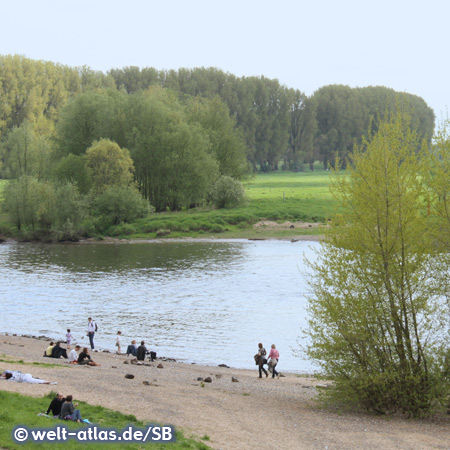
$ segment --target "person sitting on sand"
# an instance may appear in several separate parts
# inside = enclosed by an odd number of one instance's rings
[[[22,373],[19,371],[6,371],[0,375],[0,379],[5,379],[9,381],[21,382],[21,383],[44,384],[57,384],[56,382],[52,382],[36,378],[35,378],[29,373]]]
[[[79,351],[81,347],[78,345],[76,345],[75,348],[70,351],[69,356],[69,363],[72,364],[77,364],[78,362],[78,355],[77,351]]]
[[[47,416],[51,412],[54,418],[56,418],[60,416],[62,406],[65,400],[65,399],[61,393],[58,393],[56,397],[52,400],[46,412]]]
[[[136,356],[138,347],[136,343],[136,340],[132,340],[131,344],[129,346],[128,344],[126,355],[129,356],[130,354],[134,356]]]
[[[61,347],[60,346],[60,342],[57,342],[54,346],[52,350],[51,357],[54,358],[59,359],[61,356],[65,358],[66,359],[68,358],[67,351],[67,350]]]
[[[49,346],[47,348],[44,353],[44,356],[47,357],[51,357],[53,348],[55,344],[53,343],[55,342],[50,342]]]
[[[145,346],[145,342],[143,341],[141,341],[141,345],[139,346],[137,350],[136,355],[138,361],[143,361],[145,360],[145,356],[147,352],[147,348]]]
[[[81,414],[79,409],[75,409],[76,406],[78,406],[78,403],[73,404],[72,399],[73,401],[73,397],[72,395],[68,395],[65,400],[61,408],[61,412],[60,413],[59,418],[63,420],[70,420],[75,421],[79,423],[81,422]]]
[[[79,354],[78,359],[78,364],[83,365],[97,366],[100,365],[96,363],[92,360],[91,359],[89,353],[89,349],[86,347],[84,347],[82,352]]]

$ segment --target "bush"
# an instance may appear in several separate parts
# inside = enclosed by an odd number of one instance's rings
[[[131,187],[111,186],[101,193],[93,197],[92,202],[92,209],[94,214],[103,217],[111,225],[115,225],[126,222],[130,222],[138,218],[146,216],[151,210],[149,203],[141,195],[137,190]]]
[[[216,183],[213,188],[211,195],[211,199],[213,204],[218,208],[231,208],[236,207],[240,205],[244,202],[245,198],[245,192],[243,186],[241,182],[232,178],[228,176],[221,176]]]

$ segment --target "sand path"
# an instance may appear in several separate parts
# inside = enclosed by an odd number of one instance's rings
[[[156,421],[183,429],[187,435],[200,437],[206,435],[210,437],[208,444],[215,449],[231,450],[272,449],[282,450],[335,449],[443,449],[450,450],[450,415],[443,415],[424,421],[410,420],[399,417],[380,417],[367,414],[341,413],[320,409],[314,400],[318,380],[289,374],[280,379],[258,378],[257,371],[243,370],[168,362],[162,362],[164,368],[158,370],[156,362],[149,367],[124,364],[128,357],[107,353],[93,353],[93,359],[100,363],[101,367],[70,366],[63,360],[51,360],[41,356],[48,343],[36,339],[1,335],[0,340],[0,359],[23,360],[27,362],[56,362],[61,368],[48,368],[17,364],[0,363],[1,372],[6,368],[29,372],[38,377],[58,382],[58,386],[36,385],[0,381],[0,389],[36,396],[41,396],[56,389],[66,395],[71,394],[77,399],[132,414],[143,421]],[[212,383],[200,383],[197,378],[212,377]],[[133,374],[135,379],[126,379],[124,374]],[[240,382],[231,382],[232,375]],[[154,385],[143,385],[144,380]]]

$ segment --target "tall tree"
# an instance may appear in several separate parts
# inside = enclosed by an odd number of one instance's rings
[[[313,272],[311,283],[314,293],[309,304],[311,345],[308,353],[322,368],[325,374],[333,380],[333,386],[325,395],[356,403],[370,410],[382,413],[400,411],[412,416],[430,415],[439,403],[447,399],[450,387],[450,377],[444,363],[450,329],[448,307],[442,298],[448,291],[448,283],[442,275],[448,268],[448,255],[433,254],[423,177],[423,154],[416,149],[421,148],[419,135],[411,130],[410,120],[398,113],[390,118],[379,122],[377,131],[355,149],[345,177],[336,175],[333,185],[334,193],[341,202],[343,214],[335,217],[334,225],[320,251],[317,263],[312,264]]]

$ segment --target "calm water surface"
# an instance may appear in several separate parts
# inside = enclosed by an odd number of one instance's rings
[[[0,332],[41,335],[63,340],[66,328],[70,327],[77,343],[88,343],[85,333],[87,317],[92,316],[99,326],[95,339],[97,347],[114,349],[116,330],[122,330],[123,350],[132,339],[144,340],[158,355],[172,357],[183,361],[216,365],[222,363],[239,368],[255,368],[253,359],[259,340],[268,348],[275,342],[280,352],[279,371],[304,372],[314,370],[310,362],[295,353],[303,339],[300,328],[306,324],[305,310],[307,291],[304,257],[314,259],[314,250],[319,244],[313,242],[259,241],[236,240],[232,241],[172,241],[145,243],[92,244],[0,244]]]

